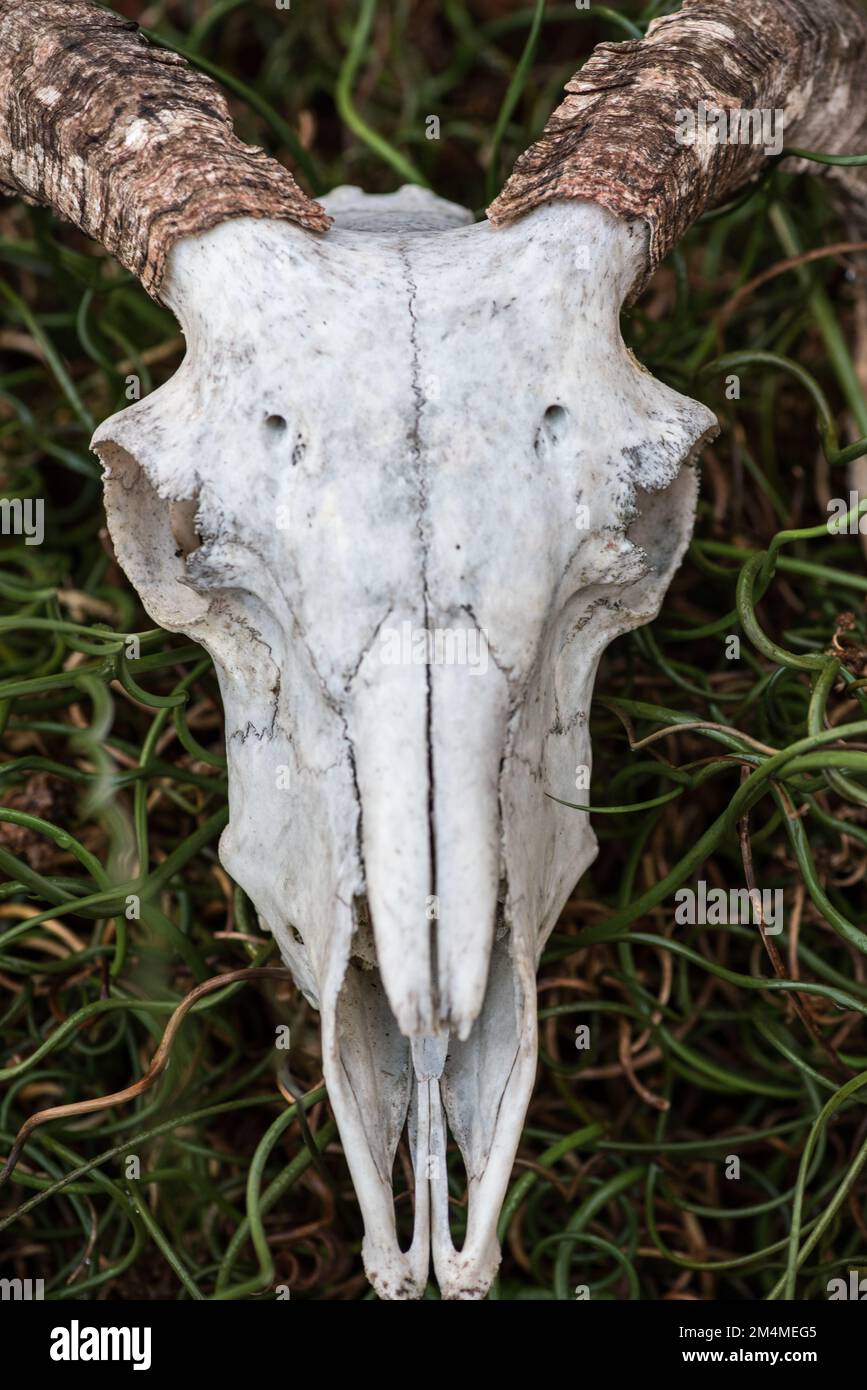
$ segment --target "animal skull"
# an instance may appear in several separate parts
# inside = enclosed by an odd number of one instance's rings
[[[106,468],[106,506],[117,555],[156,622],[199,640],[216,661],[226,713],[231,815],[220,858],[251,898],[305,995],[322,1013],[324,1073],[366,1223],[366,1270],[383,1298],[420,1297],[431,1256],[444,1297],[482,1297],[500,1261],[495,1229],[536,1071],[535,973],[541,949],[573,885],[597,852],[587,816],[552,799],[575,800],[576,766],[591,764],[587,717],[598,659],[612,638],[653,617],[690,536],[697,488],[690,457],[716,424],[709,411],[655,381],[622,345],[617,312],[645,256],[644,233],[591,204],[550,204],[501,232],[426,192],[409,188],[387,198],[342,188],[323,201],[336,223],[324,242],[285,222],[238,220],[176,245],[163,292],[187,334],[188,356],[170,383],[99,427],[93,443]],[[397,1246],[391,1176],[397,1142],[407,1124],[416,1176],[415,1237],[406,1253]],[[459,1252],[449,1235],[445,1126],[463,1154],[469,1201],[467,1237]]]
[[[766,161],[758,145],[675,140],[678,113],[697,104],[784,114],[790,147],[851,154],[867,144],[867,18],[856,0],[684,0],[683,11],[653,20],[643,41],[600,45],[479,226],[460,208],[415,189],[380,198],[341,188],[326,201],[334,227],[280,164],[234,138],[226,104],[211,82],[91,0],[0,0],[0,188],[48,205],[96,238],[174,310],[187,335],[188,355],[174,380],[97,430],[110,525],[119,557],[155,621],[200,640],[215,659],[226,709],[231,819],[220,846],[224,863],[251,897],[305,995],[322,1013],[324,1073],[365,1220],[365,1266],[382,1297],[420,1297],[432,1265],[446,1298],[483,1297],[498,1264],[496,1224],[536,1071],[535,973],[541,950],[569,892],[596,852],[586,814],[560,804],[576,797],[576,768],[590,768],[587,716],[598,659],[612,638],[653,618],[690,537],[697,488],[691,460],[716,423],[709,411],[656,382],[623,347],[617,313],[699,214],[758,174]],[[408,1251],[398,1244],[390,1171],[406,1125],[415,1169],[415,1228]],[[451,1242],[445,1162],[446,1130],[457,1141],[467,1173],[468,1223],[461,1250]],[[855,215],[867,216],[863,177],[843,165],[829,171]]]

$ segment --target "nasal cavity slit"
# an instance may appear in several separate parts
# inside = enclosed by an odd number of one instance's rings
[[[199,504],[198,498],[170,502],[169,510],[170,527],[176,546],[175,557],[185,559],[202,545],[202,539],[196,527],[196,516]]]

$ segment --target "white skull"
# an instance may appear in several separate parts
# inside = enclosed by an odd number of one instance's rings
[[[716,423],[710,412],[655,381],[622,345],[618,309],[645,260],[645,232],[588,203],[551,203],[501,231],[416,188],[382,198],[343,188],[324,201],[337,225],[321,240],[286,222],[233,221],[176,245],[163,292],[187,333],[188,356],[170,383],[101,426],[93,443],[107,469],[106,506],[118,556],[156,622],[197,639],[214,657],[225,705],[231,819],[220,846],[223,863],[250,896],[307,998],[321,1011],[325,1078],[365,1220],[365,1266],[381,1297],[420,1297],[432,1262],[444,1297],[482,1298],[500,1261],[496,1228],[536,1071],[536,963],[565,900],[597,850],[587,815],[555,801],[592,802],[575,771],[591,762],[587,720],[598,658],[613,637],[653,618],[690,537],[697,482],[689,461]],[[416,1173],[414,1241],[406,1253],[397,1245],[391,1169],[406,1124]],[[449,1235],[445,1126],[459,1145],[467,1173],[468,1230],[460,1252]]]

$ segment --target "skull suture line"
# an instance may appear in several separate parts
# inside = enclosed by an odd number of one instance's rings
[[[596,846],[587,817],[550,799],[575,800],[576,766],[591,764],[587,716],[598,658],[612,637],[652,618],[691,534],[697,479],[686,461],[716,423],[709,411],[656,382],[622,346],[617,311],[645,256],[644,233],[590,204],[548,205],[501,232],[418,189],[379,199],[345,188],[324,201],[337,223],[324,243],[285,223],[234,221],[174,248],[163,293],[188,335],[187,359],[167,386],[100,426],[93,443],[107,468],[106,505],[117,554],[155,620],[202,642],[216,661],[226,711],[231,818],[220,847],[224,864],[251,897],[306,996],[321,1010],[325,1076],[366,1223],[366,1269],[383,1297],[418,1297],[427,1283],[430,1254],[444,1296],[480,1297],[498,1266],[496,1224],[536,1071],[535,970],[543,942]],[[416,1175],[416,1231],[405,1254],[396,1239],[390,1172],[407,1122]],[[468,1232],[460,1253],[449,1236],[445,1161],[446,1123],[463,1153],[469,1192]]]
[[[788,147],[851,155],[867,145],[867,17],[855,0],[685,0],[681,12],[653,20],[643,41],[601,45],[567,87],[568,94],[479,226],[458,208],[415,190],[380,199],[341,189],[328,200],[336,227],[275,160],[233,138],[227,105],[211,81],[91,0],[0,0],[0,188],[49,206],[101,243],[180,319],[189,340],[186,361],[171,383],[102,426],[93,441],[107,468],[107,510],[119,558],[156,621],[197,638],[214,656],[225,701],[231,813],[221,857],[253,900],[305,995],[322,1011],[324,1073],[365,1220],[365,1264],[378,1291],[390,1299],[421,1295],[432,1263],[445,1297],[482,1297],[498,1264],[496,1225],[533,1080],[536,1054],[535,971],[545,937],[596,848],[586,815],[559,804],[576,799],[574,770],[591,762],[586,720],[598,658],[611,638],[652,618],[689,539],[697,487],[690,460],[715,423],[708,411],[654,381],[623,348],[617,314],[697,216],[757,176],[766,160],[758,144],[677,143],[678,113],[695,107],[784,112]],[[390,1178],[397,1143],[406,1125],[415,1167],[415,1229],[409,1250],[398,1248]],[[467,1173],[469,1226],[460,1252],[450,1240],[445,1163],[446,1129],[458,1143]],[[828,169],[854,221],[867,215],[863,176],[857,168]]]

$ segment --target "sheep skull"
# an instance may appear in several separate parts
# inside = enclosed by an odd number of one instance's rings
[[[199,640],[215,660],[225,704],[231,819],[220,846],[223,863],[250,896],[304,994],[322,1013],[324,1073],[364,1217],[366,1270],[383,1298],[421,1297],[432,1261],[444,1297],[482,1298],[500,1261],[496,1230],[536,1066],[535,975],[541,949],[569,893],[597,850],[587,816],[554,800],[576,801],[576,767],[591,765],[587,717],[598,658],[611,639],[653,617],[691,534],[697,482],[688,462],[716,422],[707,410],[655,381],[622,345],[617,312],[646,258],[646,230],[589,203],[549,203],[501,231],[416,188],[379,198],[342,188],[323,202],[336,224],[324,240],[286,222],[242,218],[175,245],[162,292],[187,334],[188,356],[170,383],[99,427],[93,443],[105,466],[107,512],[118,556],[155,621]],[[405,1125],[415,1168],[415,1229],[409,1250],[398,1247],[390,1174]],[[468,1225],[461,1251],[450,1239],[445,1160],[446,1127],[457,1141],[467,1173]]]

